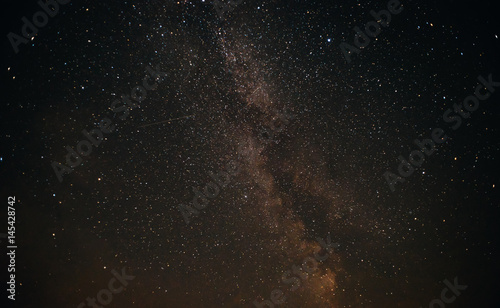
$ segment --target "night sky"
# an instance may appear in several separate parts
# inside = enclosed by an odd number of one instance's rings
[[[35,1],[2,4],[2,89],[0,170],[2,273],[4,288],[1,307],[368,307],[500,307],[498,292],[500,268],[499,259],[500,49],[500,12],[492,1],[414,1],[298,0],[233,1],[231,7],[212,1],[113,1],[63,0],[34,37],[22,37],[23,15],[30,23],[41,8]],[[8,217],[8,196],[15,196],[15,301],[8,299]]]

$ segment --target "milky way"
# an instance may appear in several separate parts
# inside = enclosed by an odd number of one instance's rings
[[[19,45],[19,53],[4,56],[8,64],[4,70],[6,111],[2,113],[3,135],[0,165],[8,183],[1,188],[5,196],[16,195],[18,211],[17,307],[93,307],[86,301],[110,288],[118,272],[125,271],[134,277],[102,307],[427,307],[453,279],[469,286],[453,302],[454,307],[495,307],[497,255],[498,177],[494,162],[498,155],[498,91],[456,131],[448,130],[449,138],[414,174],[391,191],[383,173],[397,169],[399,156],[407,157],[415,148],[412,141],[429,137],[433,128],[443,125],[442,114],[477,88],[477,76],[492,74],[497,81],[499,42],[490,7],[460,8],[447,1],[429,5],[401,2],[404,8],[372,42],[346,62],[339,44],[353,41],[354,29],[374,19],[369,11],[386,9],[388,2],[276,1],[236,1],[221,17],[211,1],[147,2],[112,4],[74,1],[61,7],[59,13],[27,44]],[[94,129],[105,116],[117,127],[60,182],[51,165],[55,161],[64,164],[68,146],[76,148],[84,130]],[[162,73],[148,81],[158,84],[134,109],[116,112],[115,106],[125,106],[122,95],[127,95],[151,73],[149,66]],[[12,15],[12,30],[16,32],[24,10]]]

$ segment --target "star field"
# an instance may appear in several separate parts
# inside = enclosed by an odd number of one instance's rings
[[[375,20],[369,12],[387,9],[387,1],[242,1],[220,16],[213,1],[188,1],[100,3],[76,0],[59,7],[59,13],[15,54],[8,40],[4,39],[2,142],[0,161],[2,196],[16,196],[18,249],[16,259],[17,299],[12,307],[76,307],[97,295],[122,268],[135,277],[111,301],[108,307],[255,307],[266,301],[277,307],[428,307],[432,300],[440,298],[446,279],[468,285],[449,307],[497,307],[496,290],[498,268],[498,184],[499,88],[455,130],[443,120],[443,113],[481,87],[478,76],[500,81],[498,54],[500,47],[498,19],[490,1],[477,2],[469,7],[451,1],[401,2],[402,11],[348,62],[339,46],[344,42],[355,46],[355,29]],[[449,138],[392,192],[383,174],[387,171],[397,174],[400,155],[406,158],[417,148],[413,140],[429,138],[434,128],[444,128]],[[68,146],[75,150],[86,132],[98,127],[105,117],[113,127],[82,161],[59,179],[52,163],[67,165]],[[38,8],[12,9],[6,32],[20,33],[22,15],[31,17]],[[303,261],[316,255],[327,255],[311,274],[304,270]],[[134,89],[145,80],[152,85],[139,102]],[[272,304],[275,289],[283,290],[284,304]],[[328,236],[335,248],[324,247]],[[285,276],[296,277],[292,285]]]

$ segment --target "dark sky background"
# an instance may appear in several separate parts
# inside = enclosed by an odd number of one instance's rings
[[[0,189],[5,208],[0,213],[3,234],[7,231],[7,196],[16,196],[16,301],[1,307],[74,307],[106,288],[114,270],[125,270],[136,278],[105,307],[255,307],[253,301],[269,300],[273,289],[282,289],[288,297],[282,307],[426,307],[442,293],[445,279],[469,286],[448,307],[498,307],[498,264],[500,86],[456,131],[441,119],[445,111],[474,93],[480,75],[500,81],[500,19],[493,1],[402,1],[403,9],[379,35],[347,64],[338,45],[344,42],[353,45],[354,29],[374,20],[369,11],[386,9],[387,1],[243,1],[222,19],[217,14],[212,1],[72,1],[61,8],[28,44],[21,44],[16,55],[6,36],[10,31],[20,35],[23,15],[30,19],[39,8],[35,2],[7,2],[2,7],[2,67]],[[383,175],[387,170],[397,174],[398,156],[406,158],[417,147],[413,140],[430,138],[433,128],[443,128],[449,138],[392,192]],[[80,131],[93,129],[106,116],[117,128],[60,182],[51,166],[54,161],[65,164],[66,146],[74,148],[84,137]],[[314,254],[318,239],[329,236],[340,246],[293,292],[281,279],[283,273]],[[178,205],[192,205],[193,187],[202,190],[230,161],[240,169],[187,225]],[[165,73],[143,101],[123,119],[109,108],[112,102],[142,82],[148,65]],[[7,281],[6,239],[2,239],[2,277]],[[280,117],[278,128],[272,136],[262,131]]]

